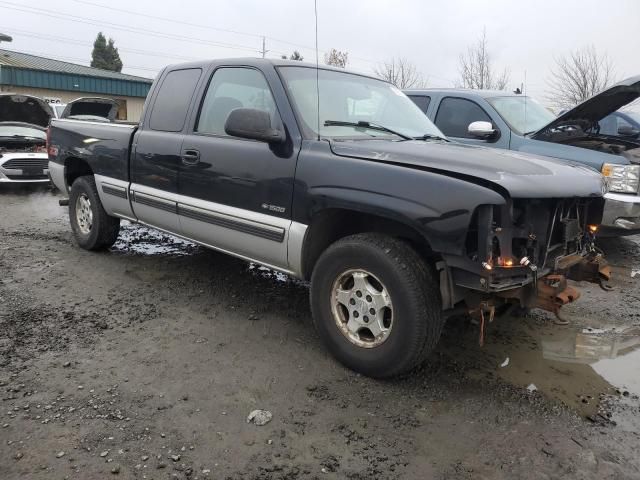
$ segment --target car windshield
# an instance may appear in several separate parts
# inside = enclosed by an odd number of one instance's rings
[[[533,98],[524,96],[506,96],[502,97],[497,97],[487,98],[487,100],[496,110],[499,114],[515,133],[522,135],[523,134],[537,131],[549,123],[555,118],[554,114],[543,106]]]
[[[33,137],[44,140],[46,139],[46,135],[45,131],[35,128],[25,126],[9,125],[0,125],[0,137],[6,138],[21,137]]]
[[[391,133],[355,125],[324,125],[327,121],[345,123],[365,122],[389,129],[408,137],[419,137],[428,136],[445,137],[438,129],[410,99],[394,86],[383,81],[349,73],[318,69],[318,85],[316,85],[316,68],[286,66],[279,69],[289,92],[297,114],[306,136],[311,137],[318,135],[331,138],[348,138],[363,139],[375,137],[399,138]],[[320,107],[320,125],[318,128],[318,91]]]
[[[640,124],[640,112],[632,111],[624,111],[624,113],[630,117],[636,122]]]

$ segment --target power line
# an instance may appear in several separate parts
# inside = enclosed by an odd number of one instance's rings
[[[256,38],[262,38],[263,36],[258,34],[245,32],[234,30],[215,27],[208,25],[193,23],[170,18],[153,15],[146,13],[142,13],[120,8],[84,0],[71,0],[73,2],[92,6],[107,9],[111,11],[116,11],[133,15],[169,22],[173,24],[179,24],[187,26],[235,34],[248,36]]]
[[[224,48],[254,52],[262,55],[270,52],[280,55],[286,55],[286,52],[275,50],[266,50],[265,43],[260,50],[251,46],[233,43],[217,42],[194,37],[166,33],[92,18],[68,14],[61,14],[53,10],[31,7],[5,1],[0,1],[0,8],[29,13],[42,16],[51,17],[78,23],[82,23],[100,27],[108,26],[115,29],[137,34],[141,34],[190,43],[209,45]],[[256,34],[227,29],[222,29],[189,22],[178,21],[164,17],[150,15],[119,8],[114,8],[85,0],[70,0],[75,2],[105,8],[143,17],[209,29],[267,39],[271,41],[295,46],[310,51],[315,51],[314,47]],[[381,61],[352,55],[350,58],[376,66]],[[456,83],[451,79],[427,73],[428,77],[443,80],[449,83]]]
[[[88,5],[129,14],[168,22],[172,24],[180,24],[193,27],[247,36],[258,38],[265,38],[275,42],[313,50],[313,47],[303,45],[285,40],[259,34],[229,29],[225,29],[208,25],[200,24],[178,20],[171,18],[158,16],[115,7],[85,0],[69,0],[78,3]]]
[[[263,40],[263,48],[257,52],[264,56],[265,51],[264,40],[267,39],[273,42],[284,44],[315,52],[316,47],[297,43],[269,36],[235,30],[225,29],[217,27],[172,19],[173,18],[164,17],[142,13],[126,9],[117,8],[85,0],[69,0],[77,3],[84,4],[106,9],[143,17],[169,22],[173,24],[180,24],[200,28],[248,36],[260,38]],[[350,58],[372,64],[376,64],[380,63],[379,61],[362,57],[352,56]],[[274,53],[285,54],[285,52],[278,52],[274,51]],[[321,52],[326,54],[326,51]]]
[[[137,34],[145,35],[191,43],[195,43],[231,49],[248,51],[257,53],[258,49],[251,46],[231,43],[217,42],[194,37],[172,34],[143,28],[120,24],[92,18],[68,14],[61,15],[56,11],[40,8],[29,7],[9,2],[0,2],[0,7],[12,10],[53,18],[102,27],[108,26],[111,28]]]
[[[41,34],[37,32],[26,31],[14,29],[7,29],[3,27],[3,29],[14,34],[44,40],[52,40],[60,42],[84,46],[92,46],[92,43],[78,39],[49,35]],[[190,57],[170,54],[166,54],[145,50],[134,49],[126,47],[121,47],[119,44],[118,49],[119,51],[150,56],[154,56],[164,58],[169,58],[190,61],[199,59],[196,57]]]

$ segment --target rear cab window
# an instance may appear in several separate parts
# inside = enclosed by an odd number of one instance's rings
[[[202,73],[200,68],[175,70],[168,73],[163,80],[155,100],[149,121],[149,128],[152,130],[170,132],[180,132],[184,126],[191,101],[199,79]]]

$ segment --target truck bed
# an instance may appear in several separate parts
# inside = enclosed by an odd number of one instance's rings
[[[84,160],[91,166],[97,163],[101,164],[98,170],[113,178],[125,181],[129,181],[128,157],[133,136],[138,127],[138,123],[106,123],[67,119],[53,119],[50,126],[56,130],[54,142],[51,146],[58,149],[58,154],[55,158],[62,159],[72,157]],[[71,148],[71,151],[65,151],[64,148]]]

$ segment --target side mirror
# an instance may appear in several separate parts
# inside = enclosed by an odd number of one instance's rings
[[[281,143],[285,141],[285,135],[283,131],[272,128],[270,114],[266,111],[257,109],[245,108],[238,108],[231,111],[225,123],[225,131],[228,135],[271,143]]]
[[[622,125],[618,127],[618,134],[624,136],[633,136],[639,133],[639,131],[635,129],[630,125]]]
[[[487,139],[495,135],[496,135],[497,131],[490,122],[482,121],[476,121],[469,124],[468,129],[468,133],[473,136],[478,138]]]

